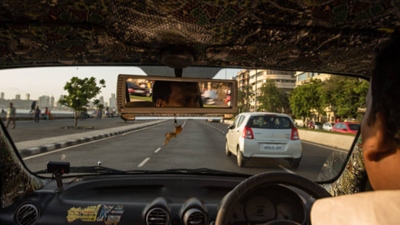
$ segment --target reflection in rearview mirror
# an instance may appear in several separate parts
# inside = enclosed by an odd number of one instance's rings
[[[119,75],[118,79],[117,96],[118,109],[120,113],[163,115],[169,114],[174,115],[201,114],[217,115],[237,113],[237,84],[236,80],[192,79],[194,78],[161,77],[149,76]]]
[[[215,82],[191,82],[154,80],[156,81],[130,78],[126,80],[127,96],[126,106],[149,107],[176,107],[193,108],[216,107],[228,108],[231,107],[231,83]]]

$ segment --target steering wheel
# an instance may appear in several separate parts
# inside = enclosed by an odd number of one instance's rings
[[[280,184],[289,185],[300,189],[304,191],[316,199],[331,197],[331,196],[325,189],[321,187],[317,184],[307,179],[295,174],[280,172],[268,172],[255,175],[247,179],[242,182],[237,186],[225,197],[220,206],[216,220],[215,225],[226,225],[231,216],[234,209],[238,202],[249,193],[254,190],[261,186],[265,185]],[[285,220],[275,220],[269,222],[263,225],[298,225],[298,223],[293,221]]]

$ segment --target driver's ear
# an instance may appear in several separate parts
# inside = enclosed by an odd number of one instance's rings
[[[157,99],[156,104],[155,103],[156,107],[163,107],[165,103],[166,102],[161,99]]]
[[[363,145],[364,155],[368,161],[372,161],[377,162],[395,153],[396,153],[397,149],[396,142],[388,135],[386,125],[387,120],[383,113],[378,112],[375,119],[374,123],[368,127],[368,138],[365,140],[363,140]]]

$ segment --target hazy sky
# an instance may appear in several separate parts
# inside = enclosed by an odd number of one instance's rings
[[[20,94],[22,99],[26,99],[26,94],[30,93],[30,99],[36,100],[40,96],[45,95],[54,96],[57,101],[59,96],[67,93],[63,89],[64,85],[71,77],[76,76],[82,78],[94,76],[97,80],[104,79],[106,82],[106,88],[104,88],[98,97],[103,96],[106,102],[111,97],[111,93],[116,93],[116,88],[117,78],[119,74],[146,75],[143,70],[137,67],[48,67],[44,68],[36,68],[16,69],[0,70],[0,92],[5,92],[5,99],[14,99],[16,94]],[[230,79],[238,73],[241,69],[227,69],[227,78]],[[213,79],[225,79],[225,70],[221,70]]]

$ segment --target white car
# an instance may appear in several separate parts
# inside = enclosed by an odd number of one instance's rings
[[[292,168],[297,168],[300,163],[302,155],[302,147],[297,130],[291,118],[285,114],[273,113],[241,113],[236,117],[234,122],[229,128],[226,138],[226,153],[229,157],[232,153],[237,156],[237,163],[239,167],[244,166],[246,160],[253,158],[277,158],[287,160]]]
[[[318,129],[316,130],[320,129],[324,129],[322,128],[323,126],[320,122],[316,122],[315,124],[314,122],[314,129]]]
[[[324,123],[323,128],[323,130],[330,131],[332,131],[332,129],[334,125],[334,123],[332,123],[326,122],[328,123]]]

